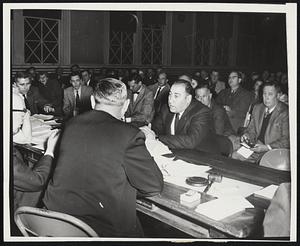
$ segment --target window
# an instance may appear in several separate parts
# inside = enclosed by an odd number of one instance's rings
[[[60,20],[37,17],[30,17],[24,16],[24,53],[25,63],[33,63],[44,64],[51,63],[51,64],[59,62],[59,32]]]

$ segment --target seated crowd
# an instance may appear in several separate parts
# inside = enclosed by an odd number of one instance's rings
[[[153,140],[157,139],[171,149],[192,149],[258,163],[264,154],[272,149],[289,148],[289,126],[287,78],[286,74],[279,72],[275,74],[264,71],[261,76],[254,71],[249,80],[240,71],[230,71],[228,78],[228,83],[222,82],[218,71],[212,69],[210,76],[204,69],[192,75],[183,73],[171,82],[168,78],[168,74],[162,69],[153,70],[131,69],[118,70],[108,69],[102,74],[98,75],[87,69],[82,69],[76,64],[71,67],[69,78],[64,75],[62,68],[57,68],[55,74],[44,72],[38,72],[32,67],[25,72],[18,72],[13,82],[13,141],[17,143],[30,143],[31,133],[29,117],[35,114],[51,114],[62,118],[65,123],[60,138],[55,169],[51,164],[58,135],[55,131],[49,138],[44,156],[33,169],[26,168],[18,150],[14,148],[14,175],[15,209],[22,205],[38,206],[76,216],[92,226],[100,236],[127,237],[141,237],[143,233],[135,211],[135,196],[151,196],[161,192],[163,185],[162,174],[145,147],[145,139]],[[242,142],[248,144],[253,152],[247,159],[238,152]],[[21,194],[29,191],[33,197],[30,203]],[[102,185],[97,185],[97,180],[103,180]],[[40,193],[46,189],[45,194]]]

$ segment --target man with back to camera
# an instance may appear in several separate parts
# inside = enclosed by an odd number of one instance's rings
[[[154,121],[152,125],[153,131],[147,126],[141,128],[147,138],[151,139],[155,139],[157,133],[157,138],[171,149],[194,149],[214,153],[220,153],[215,141],[215,133],[211,113],[208,107],[193,99],[193,89],[189,81],[177,80],[171,87],[168,100],[168,105],[164,106],[159,115]]]
[[[287,105],[279,101],[278,97],[278,93],[280,89],[276,83],[266,83],[263,87],[263,103],[258,104],[254,106],[252,113],[252,117],[250,123],[245,132],[241,137],[241,142],[243,142],[255,144],[255,146],[250,149],[255,152],[247,159],[250,161],[257,161],[268,151],[272,149],[283,148],[289,149],[290,145],[289,140],[289,114]],[[245,160],[245,158],[235,151],[232,156],[232,157],[236,159]]]
[[[85,85],[82,85],[82,80],[81,73],[79,72],[75,72],[71,74],[70,78],[70,82],[72,86],[67,88],[64,90],[63,107],[63,111],[66,119],[68,119],[72,117],[87,111],[91,109],[91,96],[94,90],[90,87]]]
[[[100,237],[143,237],[142,229],[136,215],[136,195],[149,196],[159,194],[163,187],[163,180],[161,172],[146,148],[144,134],[135,127],[121,121],[128,106],[127,92],[125,84],[118,80],[110,78],[98,81],[94,94],[96,104],[95,109],[73,118],[66,125],[61,141],[59,156],[53,178],[50,182],[44,198],[44,204],[48,209],[70,214],[81,219],[94,228]]]
[[[20,72],[18,72],[15,77],[15,81],[13,85],[13,88],[14,92],[19,93],[22,97],[24,101],[26,109],[30,110],[31,115],[41,113],[54,113],[55,111],[54,107],[41,95],[37,87],[32,86],[31,83],[28,73]]]

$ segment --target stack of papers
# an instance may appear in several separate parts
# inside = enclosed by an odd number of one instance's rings
[[[51,134],[52,133],[51,129],[52,129],[50,125],[45,124],[43,120],[38,117],[34,117],[38,115],[35,115],[30,117],[32,132],[32,139],[31,143],[36,145],[34,147],[44,150],[46,142]],[[50,115],[45,115],[49,118],[49,116],[52,117],[54,117]]]
[[[146,147],[149,152],[151,156],[156,157],[166,154],[170,154],[172,153],[167,146],[162,143],[161,141],[157,140],[152,140],[146,139],[145,143]]]
[[[208,217],[214,220],[218,221],[223,219],[234,214],[245,210],[245,208],[253,208],[254,206],[248,201],[244,198],[240,196],[230,196],[226,197],[220,198],[213,200],[198,205],[195,211],[200,214]]]
[[[36,114],[32,115],[32,117],[37,119],[44,120],[49,120],[54,118],[54,116],[52,115]]]
[[[272,199],[275,193],[278,188],[278,186],[276,185],[271,185],[267,187],[260,190],[254,192],[254,196],[270,200]]]

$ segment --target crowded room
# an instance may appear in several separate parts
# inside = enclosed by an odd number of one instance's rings
[[[170,10],[139,10],[132,6],[132,10],[105,9],[31,8],[10,10],[10,93],[10,122],[9,163],[8,218],[9,236],[21,240],[50,237],[81,240],[87,238],[112,240],[171,239],[277,240],[290,241],[293,225],[291,216],[292,182],[291,140],[292,134],[290,112],[293,81],[288,63],[287,22],[286,13],[231,11],[204,11],[192,8],[188,11]]]

